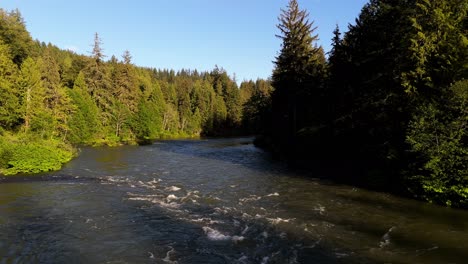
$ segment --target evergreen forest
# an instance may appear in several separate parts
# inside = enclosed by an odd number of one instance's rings
[[[254,95],[267,97],[272,90],[269,82],[264,80],[244,82],[239,89],[235,80],[223,69],[216,66],[211,72],[183,69],[179,71],[154,69],[138,67],[132,64],[132,57],[129,51],[124,51],[120,59],[112,55],[108,60],[103,51],[103,44],[97,32],[90,41],[93,45],[89,56],[81,55],[32,39],[18,10],[8,11],[0,9],[0,172],[4,174],[33,173],[58,169],[77,154],[75,147],[81,145],[99,145],[144,144],[160,138],[184,138],[206,136],[234,136],[249,131],[256,113],[255,106],[242,107]],[[246,119],[241,116],[252,116],[252,122]]]
[[[274,69],[270,80],[244,81],[240,84],[223,69],[217,66],[210,72],[185,69],[180,70],[145,68],[134,65],[129,51],[124,51],[121,57],[106,57],[99,35],[91,36],[92,51],[86,56],[32,39],[18,10],[9,11],[0,9],[0,174],[34,173],[58,169],[77,154],[77,145],[93,145],[145,144],[155,139],[212,136],[256,135],[255,143],[293,166],[316,170],[318,174],[340,181],[373,189],[387,191],[442,205],[468,208],[468,79],[468,0],[370,0],[363,8],[356,21],[345,30],[336,27],[331,51],[327,53],[318,44],[317,30],[307,10],[301,9],[296,0],[291,0],[279,15],[278,34],[282,44],[274,63]]]
[[[271,114],[261,137],[257,138],[257,144],[267,148],[298,166],[311,165],[327,175],[346,182],[380,190],[390,191],[434,203],[458,207],[468,208],[468,79],[468,0],[372,0],[362,8],[360,15],[343,35],[338,27],[334,32],[333,48],[326,57],[323,49],[317,45],[318,36],[306,10],[301,10],[296,0],[290,0],[288,6],[280,14],[278,27],[282,44],[272,76]]]

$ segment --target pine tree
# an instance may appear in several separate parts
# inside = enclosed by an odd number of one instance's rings
[[[134,116],[132,128],[138,140],[143,141],[156,138],[162,134],[163,130],[163,122],[162,117],[165,104],[161,90],[157,82],[152,83],[148,76],[141,76],[140,85],[144,88],[144,92],[140,99],[138,107],[138,111]]]
[[[92,53],[92,57],[96,64],[98,64],[98,65],[103,63],[103,60],[105,56],[103,53],[102,45],[102,41],[99,36],[99,35],[96,31],[94,38],[93,48]]]
[[[70,95],[70,97],[76,107],[76,111],[72,113],[69,122],[70,132],[67,137],[69,141],[75,144],[81,144],[79,143],[90,144],[96,140],[101,129],[101,124],[99,120],[99,110],[95,104],[88,91],[88,88],[86,84],[84,75],[81,71],[75,80],[73,89],[68,90]]]
[[[408,44],[407,52],[405,54],[410,60],[408,70],[402,73],[402,83],[407,92],[412,93],[424,92],[425,94],[440,97],[440,89],[445,88],[455,81],[468,77],[468,31],[467,27],[468,3],[466,0],[458,0],[450,1],[442,0],[438,1],[418,0],[409,18],[411,22],[411,30],[405,40]]]
[[[301,128],[312,125],[316,125],[313,120],[317,114],[315,110],[319,101],[321,85],[321,80],[323,79],[324,61],[324,57],[323,50],[315,45],[318,38],[314,33],[316,29],[308,19],[308,12],[300,9],[296,0],[290,0],[287,9],[283,10],[279,18],[279,25],[280,35],[276,36],[282,40],[281,51],[275,62],[275,67],[272,78],[272,84],[275,89],[273,96],[273,117],[275,126],[272,131],[274,140],[280,149],[293,148],[296,134]]]
[[[52,116],[53,123],[49,125],[52,129],[55,136],[65,138],[68,132],[69,132],[68,121],[70,114],[75,110],[75,106],[72,103],[70,98],[65,89],[62,85],[60,76],[59,67],[56,61],[51,55],[50,50],[46,50],[46,51],[42,58],[41,72],[42,80],[45,90],[45,94],[44,101]]]
[[[104,122],[108,117],[105,112],[109,112],[111,108],[111,101],[112,97],[111,90],[111,82],[108,71],[107,67],[103,61],[104,57],[103,50],[101,47],[102,43],[99,37],[98,33],[95,33],[92,55],[92,59],[88,63],[83,71],[85,75],[85,80],[92,98],[95,100],[97,105],[103,113]]]

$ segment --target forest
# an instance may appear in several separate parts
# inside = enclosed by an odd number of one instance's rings
[[[268,125],[256,143],[299,166],[306,164],[321,168],[320,172],[346,182],[379,190],[390,191],[434,203],[457,207],[468,208],[468,79],[468,1],[464,0],[372,0],[362,8],[360,15],[343,35],[338,27],[334,32],[333,45],[327,59],[322,48],[317,45],[318,36],[306,10],[301,10],[296,0],[291,0],[280,16],[278,27],[282,44],[280,54],[276,57],[272,80],[273,92]]]
[[[32,173],[58,169],[77,154],[77,145],[94,145],[144,144],[160,138],[215,136],[257,135],[254,143],[294,166],[310,168],[320,174],[344,182],[378,190],[388,191],[447,206],[468,208],[468,28],[468,2],[464,0],[372,0],[364,6],[355,22],[344,33],[337,27],[334,33],[332,50],[328,53],[317,44],[319,37],[307,10],[302,10],[296,0],[291,0],[279,16],[278,35],[282,42],[270,80],[244,81],[239,85],[225,70],[216,66],[209,72],[146,68],[133,65],[130,51],[124,51],[121,58],[105,56],[98,33],[94,37],[93,48],[88,57],[32,39],[18,10],[10,11],[0,9],[0,174]]]
[[[58,169],[76,155],[76,145],[96,145],[144,144],[160,138],[182,138],[206,136],[231,136],[250,132],[255,117],[256,109],[252,107],[243,107],[251,97],[268,96],[272,89],[268,80],[262,80],[243,82],[239,87],[234,79],[229,76],[225,70],[216,66],[211,72],[183,69],[179,71],[144,68],[133,65],[130,51],[124,51],[120,60],[113,55],[107,60],[98,33],[95,34],[90,56],[81,55],[32,39],[19,10],[7,11],[0,8],[0,174],[34,173]],[[250,115],[251,119],[241,117]]]

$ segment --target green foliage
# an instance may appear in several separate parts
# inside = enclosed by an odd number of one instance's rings
[[[3,44],[0,40],[0,125],[4,128],[11,128],[15,127],[18,123],[20,118],[19,113],[20,106],[19,103],[18,92],[15,88],[15,77],[19,71],[13,62],[7,45]]]
[[[241,94],[244,89],[248,89],[249,95],[243,105],[243,121],[242,119],[244,130],[245,130],[252,134],[260,134],[266,131],[270,130],[269,127],[271,111],[271,94],[273,90],[269,81],[257,80],[257,83],[249,82],[245,82],[241,84],[242,89],[241,90]]]
[[[449,205],[463,206],[468,207],[468,195],[467,191],[468,179],[468,81],[459,81],[449,89],[440,102],[434,102],[420,106],[409,126],[407,140],[416,154],[421,157],[417,160],[422,164],[414,164],[413,174],[409,179],[414,186],[413,192],[427,200]]]
[[[454,80],[466,77],[468,73],[468,45],[466,28],[463,28],[468,12],[468,2],[463,0],[447,1],[438,1],[418,0],[410,13],[409,19],[411,23],[410,33],[406,37],[408,48],[407,54],[410,59],[410,67],[402,73],[402,80],[407,92],[413,92],[424,90],[425,93],[431,94],[435,90],[448,86]]]
[[[0,172],[7,168],[8,168],[8,162],[10,161],[13,154],[13,148],[9,142],[5,139],[3,135],[0,135]]]
[[[307,11],[301,10],[296,0],[290,0],[286,10],[282,10],[278,26],[282,43],[279,55],[276,59],[272,78],[271,113],[268,112],[269,97],[253,92],[253,83],[242,83],[240,92],[245,126],[252,127],[254,123],[262,123],[258,130],[263,134],[256,142],[296,163],[307,163],[312,160],[325,164],[332,159],[336,168],[331,176],[348,182],[407,194],[408,186],[413,195],[426,200],[441,204],[468,208],[467,90],[468,66],[468,2],[464,0],[448,1],[408,0],[372,0],[364,6],[354,25],[342,36],[338,28],[334,32],[333,47],[326,62],[321,49],[313,44],[317,38],[313,33],[315,29],[309,21]],[[259,120],[272,120],[263,123]]]
[[[70,132],[68,133],[67,138],[71,143],[77,144],[81,143],[86,144],[92,144],[94,140],[97,136],[101,126],[99,119],[99,111],[93,100],[89,94],[84,78],[84,74],[80,73],[74,83],[74,89],[68,90],[71,100],[76,107],[76,111],[71,116],[68,124],[70,128]]]
[[[5,138],[0,139],[0,174],[9,175],[20,173],[36,173],[54,170],[59,170],[63,164],[71,160],[74,155],[72,148],[56,140],[43,140],[27,137],[21,140],[15,138],[15,141],[7,142]]]
[[[9,54],[11,54],[13,62],[19,67],[25,59],[33,53],[33,42],[31,37],[28,31],[26,30],[25,23],[19,11],[15,10],[8,12],[0,8],[0,41],[8,45],[9,49]]]
[[[39,66],[33,59],[27,58],[21,66],[21,70],[17,83],[20,94],[19,98],[21,107],[21,115],[24,121],[24,129],[26,132],[30,130],[31,126],[36,126],[36,124],[32,124],[32,120],[38,120],[40,115],[47,110],[44,103],[45,94],[45,90],[41,79],[41,75],[40,71]]]
[[[9,135],[8,139],[2,137],[0,144],[0,163],[1,173],[10,174],[25,172],[31,173],[53,169],[58,169],[63,162],[70,158],[68,144],[109,145],[132,144],[162,137],[196,137],[202,135],[230,135],[241,133],[242,103],[250,98],[251,94],[241,95],[236,83],[224,70],[217,67],[211,72],[199,72],[184,69],[178,72],[137,67],[131,63],[130,51],[125,51],[120,62],[114,55],[106,62],[99,34],[95,33],[92,56],[88,57],[62,50],[51,44],[33,42],[25,27],[19,11],[6,12],[0,8],[0,131]]]

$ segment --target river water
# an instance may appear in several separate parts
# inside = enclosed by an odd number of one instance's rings
[[[254,147],[249,138],[186,141],[164,141],[145,146],[127,146],[116,148],[83,148],[79,156],[58,172],[32,176],[0,177],[0,263],[254,263],[466,263],[468,256],[468,212],[440,207],[320,180],[311,175],[290,170],[283,164],[271,160],[268,154]]]

